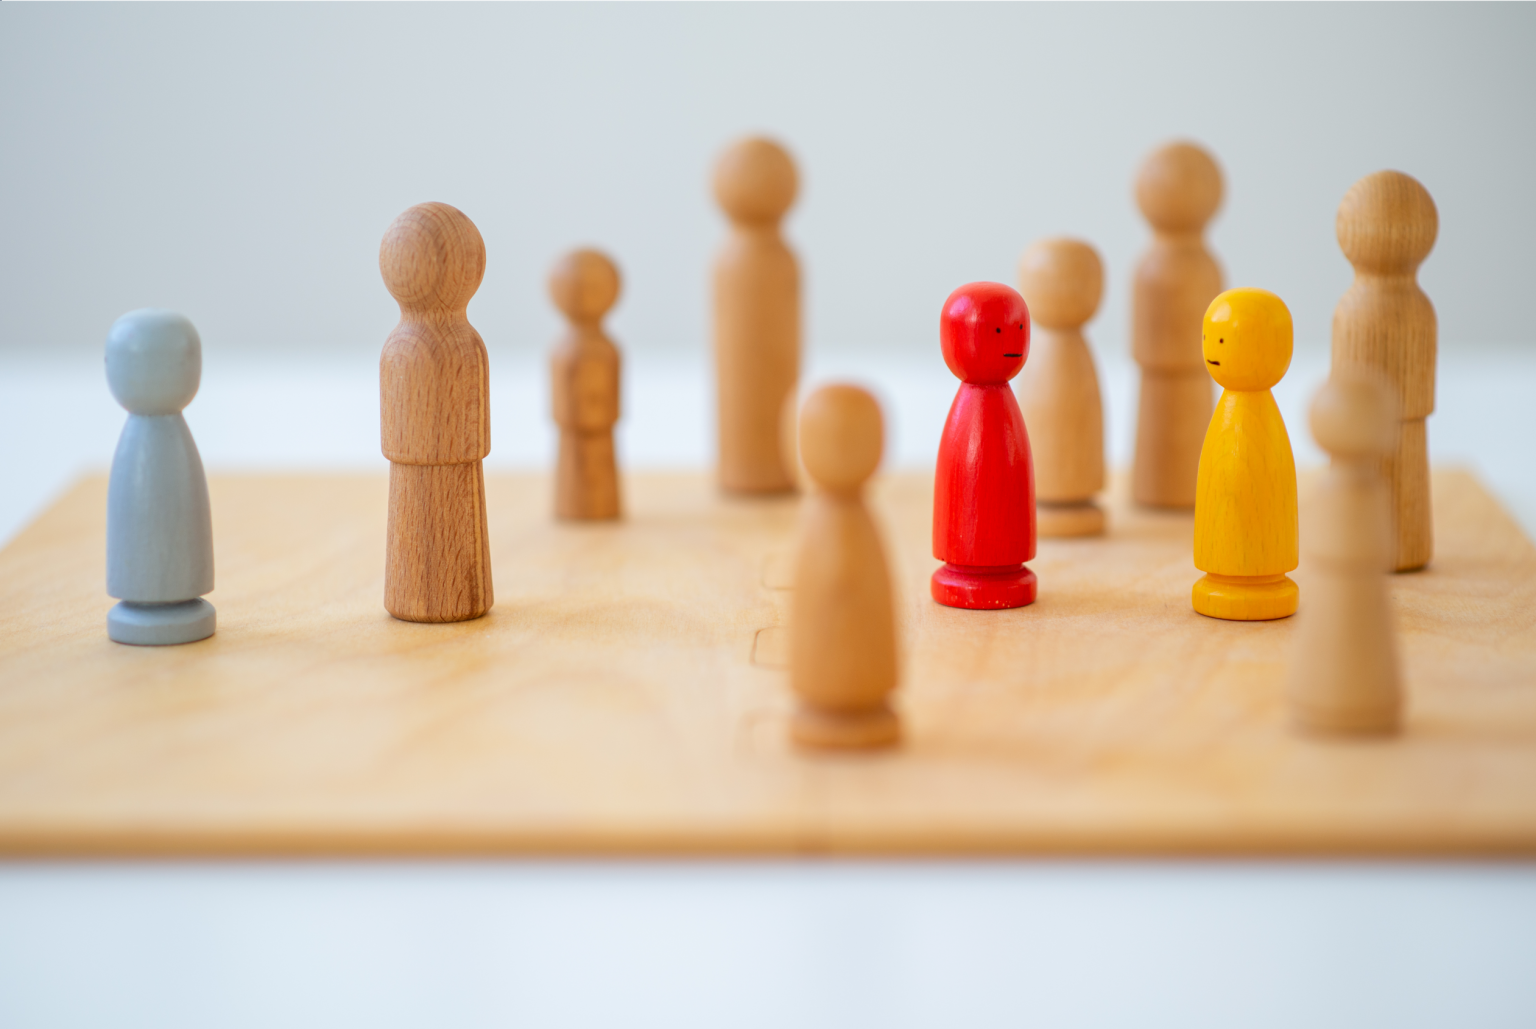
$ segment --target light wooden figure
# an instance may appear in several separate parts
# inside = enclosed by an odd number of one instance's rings
[[[572,520],[599,520],[620,518],[621,506],[612,428],[620,417],[621,356],[617,348],[606,335],[600,322],[617,299],[622,284],[615,263],[598,251],[583,248],[566,255],[553,267],[549,281],[550,296],[571,324],[551,356],[553,418],[560,430],[555,489],[556,516]]]
[[[1022,256],[1019,269],[1020,292],[1027,303],[1033,328],[1029,359],[1016,385],[1034,460],[1038,535],[1049,537],[1092,536],[1104,532],[1104,511],[1094,498],[1104,485],[1103,417],[1098,379],[1092,355],[1080,329],[1095,314],[1102,294],[1103,272],[1099,254],[1085,242],[1061,237],[1037,241]]]
[[[1427,448],[1426,418],[1434,410],[1437,345],[1436,311],[1416,280],[1417,269],[1430,252],[1437,237],[1438,215],[1432,198],[1420,183],[1401,172],[1383,171],[1365,177],[1350,188],[1338,210],[1335,229],[1342,250],[1355,269],[1355,280],[1336,307],[1332,329],[1332,361],[1335,372],[1362,366],[1385,376],[1398,393],[1402,423],[1394,450],[1385,460],[1395,525],[1394,570],[1405,571],[1423,568],[1432,559],[1433,545]]]
[[[400,305],[402,319],[385,342],[381,362],[381,421],[383,454],[391,461],[384,606],[394,617],[415,622],[453,622],[479,617],[493,604],[482,460],[490,451],[487,351],[480,336],[468,321],[466,307],[485,274],[485,247],[476,226],[463,213],[444,203],[425,203],[406,210],[388,229],[381,244],[380,265],[385,285]]]
[[[1143,164],[1136,179],[1136,200],[1155,233],[1152,244],[1136,268],[1133,287],[1132,350],[1141,372],[1132,490],[1138,504],[1185,509],[1194,506],[1197,471],[1204,433],[1212,411],[1212,388],[1203,363],[1199,338],[1203,313],[1224,284],[1221,268],[1205,244],[1202,232],[1221,204],[1223,187],[1220,169],[1210,154],[1192,143],[1176,142],[1154,151]]]
[[[1293,721],[1302,731],[1324,733],[1392,733],[1399,727],[1403,702],[1393,620],[1383,572],[1390,570],[1394,549],[1388,491],[1381,464],[1395,449],[1399,418],[1396,392],[1381,378],[1357,370],[1343,372],[1324,385],[1311,404],[1310,422],[1315,439],[1333,458],[1329,469],[1310,497],[1303,536],[1309,581],[1308,604],[1300,614],[1288,676],[1288,691]]]
[[[1289,310],[1277,295],[1260,289],[1242,288],[1225,291],[1210,304],[1202,323],[1203,358],[1212,378],[1224,388],[1206,434],[1199,459],[1194,530],[1194,564],[1206,574],[1193,587],[1193,608],[1205,616],[1232,620],[1262,620],[1286,617],[1296,612],[1299,596],[1296,584],[1285,575],[1298,566],[1297,486],[1294,459],[1284,423],[1271,391],[1289,367],[1293,348],[1293,327]]]
[[[781,236],[780,222],[795,198],[798,177],[792,159],[782,147],[767,139],[749,138],[732,145],[720,158],[714,171],[714,193],[731,223],[731,232],[714,265],[714,339],[717,377],[719,482],[726,491],[742,493],[782,493],[794,489],[793,456],[782,451],[781,415],[788,396],[794,392],[799,373],[800,343],[799,273],[796,258]]]
[[[801,460],[814,489],[804,502],[790,630],[790,681],[799,703],[790,728],[793,740],[809,747],[856,748],[892,744],[900,737],[900,723],[888,700],[897,683],[897,660],[891,583],[882,545],[863,498],[863,486],[879,464],[883,446],[883,425],[878,403],[867,391],[847,384],[820,388],[807,399],[800,416]]]

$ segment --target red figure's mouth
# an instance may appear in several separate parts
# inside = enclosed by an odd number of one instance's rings
[[[1005,353],[1001,356],[1008,357],[1023,357],[1022,353]]]

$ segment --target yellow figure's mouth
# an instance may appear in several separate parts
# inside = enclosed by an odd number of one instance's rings
[[[1220,362],[1218,361],[1207,359],[1207,363],[1216,366],[1220,366]]]

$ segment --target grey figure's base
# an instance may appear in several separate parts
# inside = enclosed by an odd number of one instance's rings
[[[208,638],[214,634],[216,615],[214,607],[204,599],[171,603],[142,603],[121,601],[110,610],[107,621],[109,639],[121,643],[139,645],[170,645],[188,643]]]

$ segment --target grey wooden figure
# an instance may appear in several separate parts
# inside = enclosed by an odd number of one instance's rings
[[[200,338],[187,318],[169,310],[144,309],[127,313],[114,323],[106,342],[106,376],[113,396],[130,412],[114,456],[109,484],[107,531],[107,590],[120,601],[108,614],[108,636],[116,642],[145,645],[180,644],[208,638],[215,632],[215,608],[200,597],[214,589],[211,513],[205,474],[195,443],[181,412],[198,392],[201,370]]]

